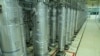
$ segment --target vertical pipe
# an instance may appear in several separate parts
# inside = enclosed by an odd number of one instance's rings
[[[51,36],[51,42],[52,46],[55,46],[56,38],[56,8],[51,8],[52,13],[51,11],[52,15],[51,13],[51,22],[50,20],[51,24],[51,28],[50,26],[51,30],[50,34]]]
[[[3,4],[2,3],[3,8],[2,6],[3,10],[3,14],[4,18],[2,18],[2,23],[1,27],[2,25],[1,32],[1,36],[2,34],[1,41],[1,47],[3,54],[3,56],[26,56],[25,49],[24,35],[23,32],[24,34],[23,29],[23,21],[21,8],[19,7],[18,2],[17,0],[2,0]]]
[[[48,44],[47,40],[48,42],[47,38],[48,40],[46,33],[47,35],[46,29],[47,15],[47,8],[44,2],[45,1],[38,1],[37,6],[37,15],[36,13],[37,18],[36,18],[34,32],[35,32],[34,35],[35,35],[34,40],[34,56],[48,56]]]

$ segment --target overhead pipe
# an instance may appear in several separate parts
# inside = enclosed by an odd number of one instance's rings
[[[47,5],[45,3],[48,1],[46,0],[38,0],[38,2],[36,8],[36,20],[35,18],[36,21],[34,23],[35,27],[34,30],[34,34],[33,34],[34,36],[33,40],[34,48],[34,56],[48,56],[48,43],[47,30],[46,28],[47,24],[46,26],[47,20]]]
[[[18,3],[18,0],[2,0],[3,17],[5,17],[0,20],[2,20],[1,23],[2,21],[1,30],[1,47],[3,55],[4,56],[26,56],[25,40],[24,38],[23,23],[23,18],[21,8]]]

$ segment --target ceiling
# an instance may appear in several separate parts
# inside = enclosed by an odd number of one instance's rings
[[[90,6],[96,6],[100,5],[100,0],[85,0],[87,1],[87,5]]]

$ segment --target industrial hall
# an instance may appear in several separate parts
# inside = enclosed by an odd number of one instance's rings
[[[0,56],[100,56],[100,0],[0,0]]]

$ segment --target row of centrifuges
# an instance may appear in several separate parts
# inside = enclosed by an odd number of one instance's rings
[[[64,56],[65,54],[64,50],[68,50],[69,47],[72,42],[86,20],[87,16],[86,5],[85,7],[86,1],[84,0],[2,0],[2,11],[0,15],[3,14],[3,16],[4,17],[0,18],[0,37],[0,41],[1,55],[4,56],[31,56],[28,54],[32,54],[32,56],[52,56],[53,53],[52,52],[53,50],[57,49],[55,56]],[[31,47],[33,48],[30,48]],[[51,52],[51,55],[50,53]]]

